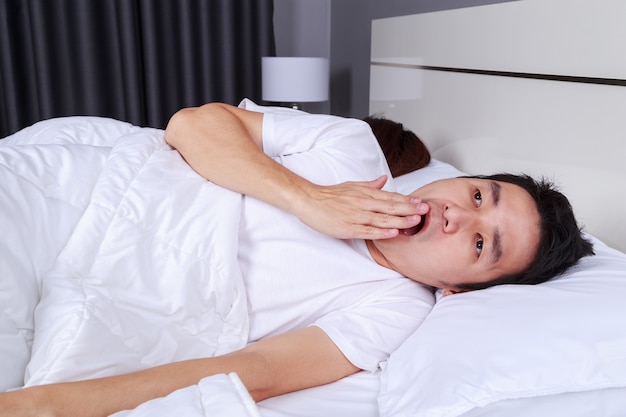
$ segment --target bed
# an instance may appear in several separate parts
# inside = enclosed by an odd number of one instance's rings
[[[356,374],[335,383],[252,403],[235,375],[219,375],[128,412],[118,413],[118,417],[186,415],[190,416],[321,417],[354,415],[376,417],[518,417],[532,415],[621,416],[626,408],[626,258],[626,230],[620,214],[626,212],[626,194],[618,184],[626,182],[626,118],[626,63],[619,47],[626,6],[612,1],[530,0],[379,20],[372,24],[371,113],[382,114],[416,131],[435,156],[428,168],[394,179],[398,191],[409,192],[427,182],[468,173],[522,172],[554,178],[570,196],[578,216],[595,245],[596,256],[584,259],[575,269],[547,283],[531,287],[505,286],[440,298],[424,322],[391,357],[381,372]],[[97,294],[76,294],[76,288],[63,288],[65,296],[78,307],[87,300],[93,305],[82,339],[114,353],[109,361],[93,359],[95,353],[67,343],[62,328],[76,329],[81,325],[72,314],[55,312],[52,302],[42,317],[49,324],[31,358],[27,344],[29,324],[14,321],[34,304],[32,282],[2,283],[0,333],[3,390],[19,386],[27,363],[27,379],[36,384],[55,377],[55,372],[72,373],[77,378],[114,370],[117,365],[128,371],[165,356],[180,359],[210,348],[217,353],[242,346],[246,321],[240,282],[219,278],[234,265],[227,241],[218,252],[205,253],[206,248],[189,229],[215,227],[218,234],[232,227],[228,224],[198,224],[193,212],[176,231],[190,238],[177,243],[176,255],[167,260],[196,271],[207,257],[219,259],[224,268],[210,284],[214,294],[228,297],[219,305],[221,321],[204,322],[206,311],[180,308],[204,281],[188,283],[175,288],[138,283],[138,290],[167,295],[172,304],[148,306],[127,303],[123,309],[146,309],[137,322],[111,327],[102,311],[121,306],[97,302]],[[119,164],[127,157],[144,162],[157,152],[161,158],[177,158],[157,141],[158,132],[93,118],[86,132],[67,127],[67,134],[48,144],[61,150],[50,164],[60,163],[64,152],[71,152],[74,134],[91,137],[93,150],[82,163],[86,166],[101,164],[108,158],[102,140],[113,132],[137,136],[130,150],[119,148]],[[13,201],[16,219],[20,217],[20,204],[51,204],[68,214],[42,237],[50,248],[64,246],[88,203],[86,197],[98,178],[59,178],[76,185],[68,195],[53,194],[50,201]],[[167,202],[162,183],[154,183],[148,173],[175,182],[180,172],[161,172],[148,162],[141,170],[99,184],[107,196],[138,185],[154,188],[153,200]],[[132,249],[146,246],[146,235],[130,235],[117,223],[112,230],[110,201],[103,199],[92,211],[93,223],[106,225]],[[91,254],[78,242],[70,255],[54,260],[48,252],[29,254],[38,260],[30,268],[61,261],[75,269],[87,267]],[[187,335],[144,326],[164,311],[190,331]],[[12,233],[13,248],[2,248],[4,255],[44,227],[34,219],[28,228],[11,232],[10,224],[3,224],[3,233]],[[107,335],[134,334],[141,327],[147,338],[131,338],[130,344],[116,345]],[[151,240],[154,265],[165,266],[164,249]],[[150,224],[130,225],[139,229],[167,233],[155,216]],[[191,181],[187,195],[201,195],[207,183]],[[231,194],[220,195],[227,210],[237,211]],[[29,166],[8,158],[1,162],[27,171]],[[191,335],[211,331],[220,337],[199,340]],[[101,300],[118,298],[100,288]],[[20,140],[41,141],[44,133]],[[112,244],[104,235],[87,237]],[[161,206],[162,214],[177,208]],[[29,187],[27,174],[20,186]],[[12,201],[8,193],[0,201]]]

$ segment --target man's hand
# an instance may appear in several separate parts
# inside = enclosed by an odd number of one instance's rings
[[[385,239],[397,236],[400,230],[410,228],[420,223],[422,215],[426,214],[429,209],[428,205],[421,202],[420,198],[381,190],[387,180],[386,176],[381,176],[375,180],[366,182],[347,182],[330,186],[321,186],[312,184],[305,190],[304,197],[293,204],[292,211],[304,223],[318,231],[331,236],[339,238]]]

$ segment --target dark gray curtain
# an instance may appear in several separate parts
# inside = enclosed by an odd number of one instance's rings
[[[92,115],[117,118],[139,125],[163,128],[171,115],[179,108],[198,105],[210,101],[219,101],[235,104],[243,97],[261,100],[261,57],[275,55],[273,28],[273,0],[0,0],[0,138],[37,121],[53,117],[73,115]]]

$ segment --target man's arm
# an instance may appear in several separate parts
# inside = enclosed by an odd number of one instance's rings
[[[183,109],[173,116],[166,129],[165,136],[168,143],[177,149],[193,169],[205,178],[223,187],[257,198],[294,214],[304,223],[323,233],[340,238],[382,239],[396,236],[399,230],[417,225],[428,208],[417,198],[380,190],[386,182],[385,177],[363,182],[348,182],[332,186],[319,186],[293,173],[263,153],[262,148],[262,114],[219,103],[212,103],[196,108]]]
[[[318,327],[313,326],[265,339],[246,348],[223,356],[172,363],[124,375],[83,381],[39,386],[0,395],[0,417],[28,417],[32,416],[61,417],[103,417],[124,409],[131,409],[148,400],[165,396],[178,389],[198,383],[200,379],[214,374],[236,372],[256,401],[289,392],[332,382],[360,370],[347,360],[327,335]]]

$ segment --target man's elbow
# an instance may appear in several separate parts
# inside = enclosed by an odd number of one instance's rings
[[[182,139],[186,137],[185,131],[189,126],[189,120],[193,115],[196,108],[183,108],[172,115],[166,127],[164,136],[166,143],[175,148],[179,148]]]
[[[190,107],[179,110],[172,115],[165,130],[165,140],[167,144],[179,150],[184,146],[186,141],[192,141],[195,136],[213,123],[217,123],[217,118],[225,109],[226,105],[218,102],[211,102],[198,107]]]

